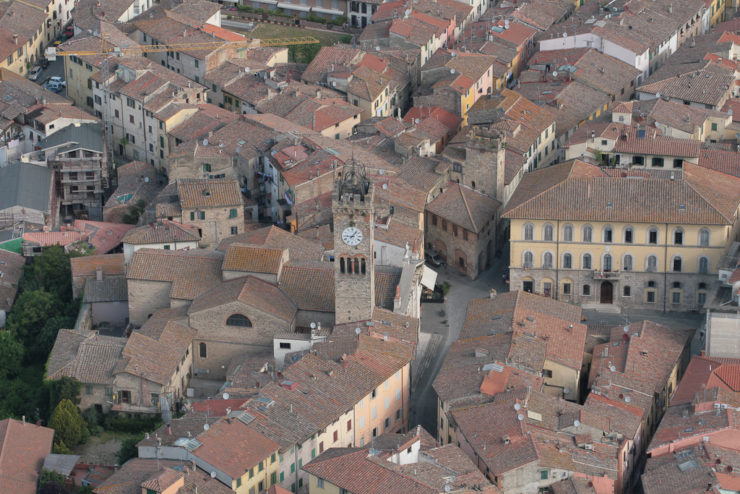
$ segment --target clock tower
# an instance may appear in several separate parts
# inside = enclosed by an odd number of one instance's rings
[[[370,320],[375,305],[374,262],[373,258],[374,244],[374,188],[365,175],[364,167],[353,162],[344,166],[335,184],[332,197],[334,253],[335,324]]]

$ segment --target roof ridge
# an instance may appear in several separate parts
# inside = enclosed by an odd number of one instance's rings
[[[733,218],[727,216],[723,213],[715,206],[713,202],[706,197],[695,187],[693,183],[689,177],[685,177],[682,181],[707,204],[720,216],[726,220],[730,225],[733,221]],[[715,171],[712,170],[694,165],[706,171]],[[716,173],[721,173],[720,171]],[[689,180],[685,179],[689,178]]]
[[[462,186],[458,186],[459,188],[461,197],[467,213],[472,225],[477,232],[477,225],[476,225],[472,214],[468,205],[467,201],[463,192]]]

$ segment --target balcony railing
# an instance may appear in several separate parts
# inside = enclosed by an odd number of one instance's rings
[[[619,271],[604,271],[594,270],[593,275],[593,279],[599,280],[618,280],[620,275]]]

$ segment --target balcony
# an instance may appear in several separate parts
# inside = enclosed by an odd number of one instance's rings
[[[148,413],[155,414],[160,412],[159,407],[157,406],[147,406],[137,405],[126,403],[118,403],[113,405],[112,411],[116,412],[135,413]]]
[[[618,280],[620,276],[620,271],[604,271],[594,270],[593,275],[593,280]]]

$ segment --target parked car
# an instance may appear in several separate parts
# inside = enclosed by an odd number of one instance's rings
[[[28,78],[33,81],[37,81],[40,76],[43,69],[40,66],[36,65],[29,70],[28,74]]]
[[[48,68],[49,64],[50,63],[48,59],[44,58],[40,58],[39,61],[39,65],[40,65],[42,69],[44,69]]]
[[[66,87],[66,82],[62,77],[56,76],[54,76],[49,78],[49,83],[59,84],[61,87]]]
[[[438,267],[442,266],[446,264],[439,254],[428,249],[425,253],[425,259],[427,263],[434,267]]]
[[[61,92],[64,88],[64,86],[57,82],[48,81],[44,86],[44,88],[50,91],[57,92]]]

